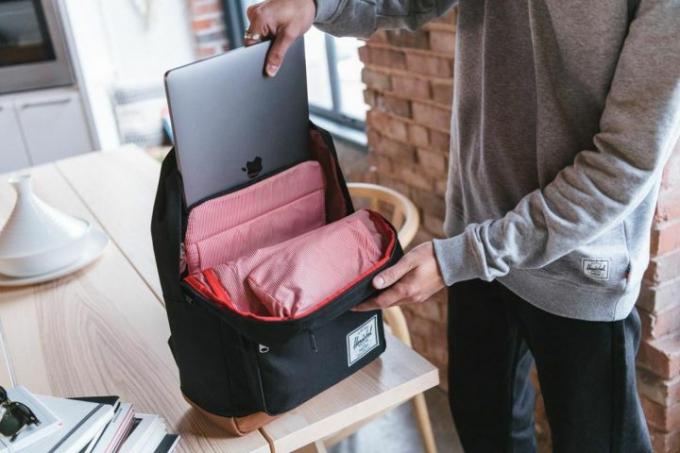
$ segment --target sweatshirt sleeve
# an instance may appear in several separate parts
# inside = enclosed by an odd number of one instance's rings
[[[414,30],[424,23],[442,15],[455,4],[457,0],[316,0],[317,8],[315,24],[320,30],[336,36],[370,37],[379,28],[405,28]]]
[[[468,225],[460,235],[434,242],[436,256],[447,286],[466,279],[478,278],[489,281],[507,274],[514,268],[540,268],[586,244],[619,223],[634,210],[658,181],[680,133],[680,2],[673,0],[641,0],[624,42],[600,122],[599,132],[593,137],[594,149],[580,150],[572,164],[558,173],[554,180],[541,189],[529,193],[504,217]]]

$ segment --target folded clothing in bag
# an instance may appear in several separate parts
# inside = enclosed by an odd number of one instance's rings
[[[235,259],[255,249],[275,244],[324,225],[326,217],[324,195],[325,187],[322,169],[317,161],[306,161],[248,187],[207,201],[192,209],[187,222],[187,229],[184,242],[188,272],[191,273]]]
[[[322,306],[367,274],[373,271],[382,259],[388,241],[384,238],[385,226],[381,225],[379,217],[367,210],[360,211],[325,226],[275,245],[259,249],[236,260],[215,266],[189,278],[190,284],[209,290],[215,300],[240,313],[288,319],[294,319]]]

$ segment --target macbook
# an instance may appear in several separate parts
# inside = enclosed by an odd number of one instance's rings
[[[264,75],[264,65],[270,42],[264,42],[249,47],[239,48],[221,55],[174,69],[166,73],[165,84],[174,136],[176,153],[179,169],[182,175],[186,202],[190,207],[207,198],[247,184],[310,158],[309,147],[308,105],[304,48],[304,41],[301,37],[291,47],[276,77],[271,78]]]

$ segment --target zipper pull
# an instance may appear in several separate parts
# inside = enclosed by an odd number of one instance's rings
[[[308,331],[312,350],[315,352],[317,352],[319,351],[315,336],[311,330]]]
[[[270,349],[269,348],[269,347],[265,345],[259,344],[258,347],[259,352],[263,354],[268,353]]]
[[[179,267],[180,276],[181,275],[186,271],[186,257],[185,246],[183,242],[180,245]]]

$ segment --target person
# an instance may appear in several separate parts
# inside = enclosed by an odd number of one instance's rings
[[[450,160],[444,227],[448,237],[418,245],[393,266],[374,277],[374,287],[384,290],[359,308],[376,309],[398,304],[421,304],[445,286],[449,286],[450,407],[465,452],[534,452],[533,414],[534,396],[528,373],[535,360],[555,452],[651,452],[650,439],[636,391],[635,357],[640,335],[640,321],[634,306],[648,260],[651,225],[663,168],[680,134],[680,2],[676,0],[605,0],[600,2],[539,0],[268,0],[248,8],[250,27],[246,35],[249,44],[268,36],[274,37],[265,72],[274,77],[291,43],[313,25],[336,36],[368,37],[379,28],[416,28],[458,4]]]

